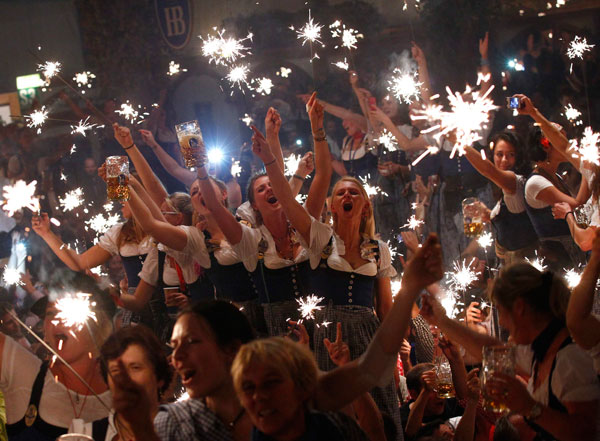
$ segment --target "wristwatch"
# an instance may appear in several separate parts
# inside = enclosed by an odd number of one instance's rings
[[[527,417],[526,415],[527,420],[532,421],[534,421],[541,416],[543,409],[543,405],[540,403],[536,401],[533,405],[529,411]]]

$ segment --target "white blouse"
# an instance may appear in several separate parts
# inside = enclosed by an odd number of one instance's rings
[[[518,214],[524,212],[526,208],[524,192],[524,188],[526,180],[524,176],[519,175],[515,175],[516,179],[516,188],[514,194],[508,194],[503,189],[503,198],[507,208],[511,213]],[[492,219],[499,214],[501,203],[499,200],[490,215],[491,220]]]
[[[180,282],[176,268],[169,258],[170,255],[180,266],[186,284],[190,284],[197,281],[199,273],[196,267],[196,262],[194,258],[185,254],[181,254],[177,256],[172,255],[166,248],[159,244],[158,247],[153,247],[146,257],[141,271],[138,275],[140,279],[152,286],[158,286],[158,250],[163,251],[167,253],[164,264],[163,277],[163,282],[169,286],[178,286]]]
[[[146,236],[139,244],[133,243],[123,243],[119,249],[117,242],[118,237],[124,224],[123,223],[119,223],[110,228],[106,233],[99,238],[98,245],[112,255],[120,255],[127,257],[147,254],[153,248],[150,236]]]

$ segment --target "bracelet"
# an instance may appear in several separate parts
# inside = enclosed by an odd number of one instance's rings
[[[266,167],[271,165],[276,162],[276,159],[274,159],[268,162],[269,163],[264,163],[265,168]]]
[[[306,178],[301,176],[297,174],[295,174],[294,173],[293,178],[303,181],[305,181]]]
[[[131,148],[135,146],[135,143],[132,143],[130,146],[122,148],[125,150],[131,149]]]
[[[200,180],[207,180],[209,179],[209,175],[207,173],[207,175],[203,177],[197,176],[197,179]]]
[[[569,213],[568,211],[564,217],[564,220],[566,220],[569,214],[572,214],[574,217],[574,215],[573,211],[569,211]]]
[[[326,136],[324,135],[320,137],[317,137],[313,136],[314,141],[317,142],[321,142],[326,141]]]

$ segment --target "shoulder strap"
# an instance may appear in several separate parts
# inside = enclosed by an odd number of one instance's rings
[[[31,395],[29,404],[32,404],[39,408],[39,405],[44,384],[45,377],[48,369],[49,364],[48,361],[44,361],[41,366],[38,374],[34,382]]]
[[[561,403],[553,392],[552,387],[552,380],[556,365],[556,356],[555,356],[548,379],[549,402],[549,407],[555,410],[563,412],[567,412],[566,407]],[[573,343],[571,336],[568,336],[562,343],[557,351],[557,355],[560,350]]]
[[[10,437],[15,436],[30,427],[38,421],[41,421],[39,417],[39,405],[44,384],[45,377],[48,369],[48,361],[44,361],[40,367],[40,369],[33,383],[29,402],[25,414],[22,419],[15,423],[6,425],[7,432]]]
[[[106,417],[92,422],[92,436],[94,440],[99,441],[104,441],[106,437],[108,429],[109,423],[109,417]]]
[[[162,251],[158,250],[158,273],[157,286],[160,287],[164,287],[165,285],[163,278],[164,269],[164,265],[166,256],[166,253]]]

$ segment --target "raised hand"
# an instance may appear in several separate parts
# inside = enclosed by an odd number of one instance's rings
[[[484,38],[479,40],[479,51],[481,58],[482,59],[487,60],[488,58],[489,32],[486,32]]]
[[[416,43],[416,42],[412,41],[411,43],[412,45],[411,50],[412,56],[419,65],[426,62],[425,56],[422,50]]]
[[[349,81],[352,86],[352,87],[356,87],[358,84],[359,78],[356,72],[354,71],[350,71],[349,74]]]
[[[466,324],[480,324],[483,318],[482,311],[478,308],[479,304],[478,302],[471,302],[466,311]]]
[[[467,398],[474,401],[478,401],[480,397],[481,389],[481,384],[480,380],[478,376],[479,372],[479,368],[475,368],[470,371],[467,375]]]
[[[519,114],[533,116],[537,111],[530,98],[522,94],[515,94],[514,97],[516,97],[520,99],[521,104],[519,108],[517,110]]]
[[[308,176],[314,169],[314,156],[313,152],[307,152],[302,158],[299,163],[295,174],[304,177]]]
[[[266,164],[275,159],[269,145],[264,136],[256,126],[252,125],[251,128],[253,130],[252,143],[252,149],[253,153],[257,156]]]
[[[294,334],[298,340],[297,342],[308,347],[310,343],[310,338],[305,326],[301,322],[297,321],[290,320],[286,323],[288,323],[288,330],[289,330],[288,334]]]
[[[453,360],[457,361],[461,359],[461,356],[459,348],[453,342],[449,340],[444,336],[440,335],[438,338],[438,346],[449,361]]]
[[[140,129],[139,132],[144,143],[149,146],[153,147],[157,144],[155,139],[154,136],[151,131],[143,129]]]
[[[324,111],[324,106],[318,101],[316,92],[314,92],[309,99],[306,104],[306,109],[309,116],[310,121],[313,132],[314,135],[317,130],[323,129]]]
[[[305,104],[307,104],[310,98],[311,98],[311,94],[297,94],[296,96]]]
[[[43,212],[38,216],[34,215],[31,220],[32,228],[38,235],[42,237],[47,234],[51,234],[50,220],[47,212]]]
[[[114,135],[115,138],[123,148],[128,148],[134,144],[134,142],[129,128],[121,126],[117,123],[113,123]]]
[[[436,370],[432,369],[427,371],[426,371],[421,374],[421,382],[425,390],[429,392],[432,392],[436,390],[437,382],[437,375]]]
[[[337,366],[342,366],[350,362],[350,353],[348,345],[342,340],[342,325],[338,321],[336,329],[336,339],[333,343],[327,338],[324,339],[323,342],[328,351],[331,361]]]
[[[270,107],[267,112],[265,119],[265,127],[267,136],[277,136],[279,132],[282,122],[280,115],[276,109],[272,107]]]
[[[425,243],[417,251],[411,259],[407,263],[405,267],[402,282],[403,286],[410,289],[414,289],[418,291],[425,288],[429,285],[441,279],[443,274],[441,247],[436,234],[430,234]]]

